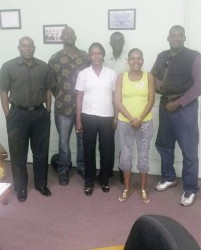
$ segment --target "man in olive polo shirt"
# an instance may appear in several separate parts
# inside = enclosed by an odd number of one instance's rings
[[[35,189],[45,196],[50,196],[51,192],[47,187],[48,157],[50,129],[50,118],[51,96],[51,89],[53,85],[53,80],[51,71],[46,63],[33,57],[35,50],[34,41],[29,37],[21,37],[18,48],[20,56],[3,64],[0,74],[1,104],[5,114],[7,129],[10,155],[14,186],[17,193],[17,197],[20,202],[24,202],[27,197],[27,193],[28,175],[26,166],[29,143],[29,141],[33,155],[33,168]],[[45,108],[43,105],[45,102]]]

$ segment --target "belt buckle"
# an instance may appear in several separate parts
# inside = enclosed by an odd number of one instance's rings
[[[168,99],[169,102],[173,101],[174,98],[169,96]]]
[[[30,111],[32,111],[36,108],[32,107],[29,107],[28,110]]]

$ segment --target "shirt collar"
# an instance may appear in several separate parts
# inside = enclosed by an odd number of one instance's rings
[[[121,55],[117,58],[117,60],[115,59],[113,55],[113,52],[111,52],[111,54],[109,58],[109,60],[114,61],[116,61],[120,59],[122,59],[123,51],[122,51]]]
[[[21,57],[19,57],[18,60],[18,64],[26,64],[25,60]],[[36,64],[40,64],[39,63],[36,58],[33,57],[32,61],[33,61],[32,65]]]
[[[68,56],[70,54],[63,49],[62,50],[62,55],[67,55]],[[73,50],[77,53],[78,52],[78,48],[76,47],[75,47],[71,50]],[[69,49],[69,51],[70,51],[70,50]]]

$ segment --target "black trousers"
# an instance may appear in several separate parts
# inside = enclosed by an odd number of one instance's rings
[[[113,123],[114,117],[101,117],[92,115],[82,114],[83,134],[84,155],[85,159],[85,187],[93,187],[95,182],[96,174],[96,156],[95,158],[96,150],[96,145],[97,135],[99,138],[100,163],[100,184],[107,186],[109,181],[109,174],[114,163],[114,134]]]
[[[30,144],[33,155],[33,164],[34,182],[36,187],[45,186],[47,185],[48,161],[49,140],[50,132],[50,113],[43,106],[35,110],[24,110],[15,106],[11,107],[10,111],[6,119],[7,124],[7,128],[9,148],[11,163],[14,185],[15,190],[18,191],[23,189],[27,189],[28,180],[27,167],[26,168],[28,149]]]

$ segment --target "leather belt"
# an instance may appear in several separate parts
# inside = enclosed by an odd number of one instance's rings
[[[177,99],[182,96],[181,94],[179,95],[175,95],[163,96],[163,97],[168,99],[168,101],[173,101]]]
[[[19,110],[32,111],[37,110],[43,107],[43,104],[42,104],[38,106],[25,107],[13,104],[11,106],[14,108],[21,109]]]

